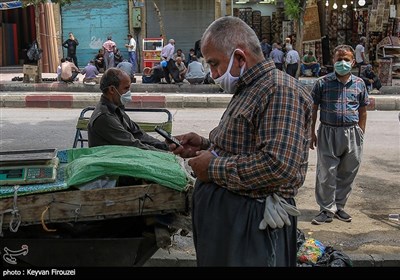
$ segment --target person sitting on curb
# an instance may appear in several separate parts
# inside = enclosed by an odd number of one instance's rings
[[[379,91],[382,86],[379,78],[374,72],[371,64],[368,64],[362,72],[361,71],[360,77],[362,78],[366,85],[369,90],[377,89]]]
[[[61,65],[61,73],[60,78],[61,76],[61,81],[68,83],[73,83],[73,81],[77,81],[78,79],[76,78],[79,73],[79,70],[72,61],[72,59],[68,57],[67,57],[65,63],[64,61]]]
[[[104,59],[104,49],[99,49],[99,50],[95,57],[94,56],[95,65],[98,71],[102,73],[104,72],[104,66],[105,68]]]
[[[301,67],[301,72],[302,76],[308,76],[306,70],[311,70],[312,76],[319,77],[320,67],[320,65],[317,60],[312,51],[308,51],[308,53],[303,57]]]
[[[61,58],[60,63],[60,65],[58,65],[56,73],[57,73],[57,81],[61,81],[61,64],[65,62],[66,60],[65,58]]]
[[[185,78],[185,74],[186,76],[187,69],[181,57],[177,56],[175,61],[175,65],[179,71],[179,82],[182,82]]]
[[[131,82],[132,83],[136,83],[136,81],[134,69],[133,65],[128,60],[124,59],[123,61],[118,63],[116,67],[117,68],[122,70],[130,76]]]
[[[151,68],[149,67],[145,67],[143,70],[142,82],[143,84],[148,83],[161,83],[161,79],[164,78],[164,72],[162,68],[161,64],[160,64]]]
[[[85,84],[97,84],[98,82],[97,76],[99,73],[99,72],[94,64],[95,64],[94,60],[90,60],[86,67],[81,71],[81,74],[84,75],[83,82]]]
[[[198,61],[196,56],[192,56],[191,59],[192,62],[188,65],[188,68],[186,76],[186,80],[191,84],[200,84],[204,81],[206,74],[204,70],[203,65],[199,62]]]

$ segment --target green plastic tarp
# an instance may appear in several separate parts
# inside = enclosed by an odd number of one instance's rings
[[[67,150],[68,162],[66,169],[66,181],[68,186],[73,186],[83,184],[104,176],[128,176],[145,179],[179,191],[184,191],[189,182],[188,178],[176,155],[166,152],[145,150],[134,147],[108,145],[110,146],[103,146],[88,148],[71,149]]]

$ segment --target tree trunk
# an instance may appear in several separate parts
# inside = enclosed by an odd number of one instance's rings
[[[41,44],[40,33],[40,31],[41,33],[39,20],[40,16],[40,5],[42,4],[38,4],[36,5],[35,6],[35,16],[36,34],[36,40],[39,48],[41,48]],[[42,81],[42,66],[40,58],[37,63],[38,69],[38,82],[41,83]]]
[[[303,35],[304,29],[304,17],[307,4],[307,1],[305,0],[301,0],[299,4],[300,13],[299,14],[299,18],[297,19],[296,36],[296,49],[299,53],[301,57],[303,53],[303,39],[304,33]]]
[[[160,10],[159,9],[155,2],[153,2],[156,14],[157,14],[158,19],[160,27],[160,32],[164,42],[165,45],[166,43],[166,36],[163,22]]]
[[[303,35],[304,29],[304,17],[307,4],[307,0],[301,0],[299,3],[299,10],[300,8],[299,18],[297,19],[296,30],[296,49],[298,52],[301,59],[302,59],[303,55],[303,41],[304,33]],[[295,77],[299,77],[300,71],[300,67],[301,63],[298,64],[298,69]]]

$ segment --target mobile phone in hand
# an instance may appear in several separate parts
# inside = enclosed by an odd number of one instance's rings
[[[155,131],[158,133],[170,142],[174,143],[177,147],[181,145],[178,139],[177,139],[171,135],[171,134],[159,127],[155,127]]]

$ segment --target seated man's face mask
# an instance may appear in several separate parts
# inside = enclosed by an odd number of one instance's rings
[[[132,98],[131,91],[129,90],[125,93],[121,95],[116,87],[114,86],[115,89],[120,96],[120,101],[122,105],[125,105],[132,101],[131,96]]]

